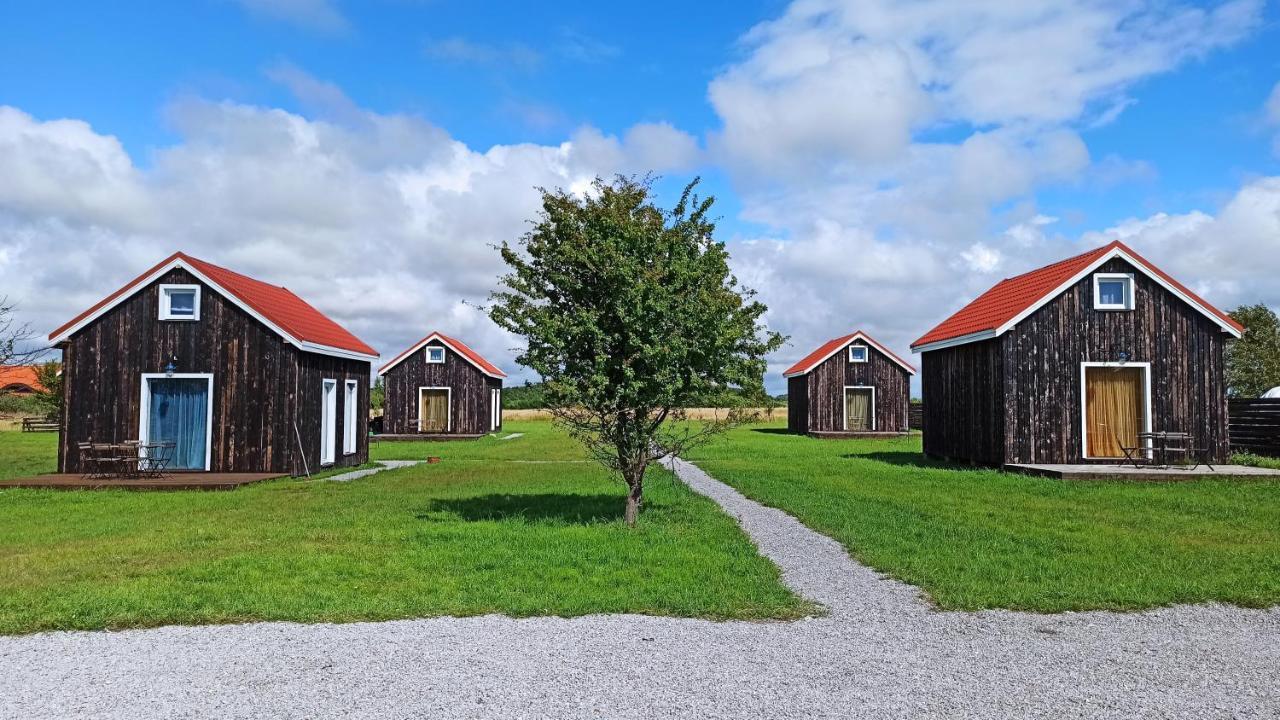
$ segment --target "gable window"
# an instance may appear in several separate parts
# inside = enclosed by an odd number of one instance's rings
[[[426,350],[426,363],[440,364],[445,362],[445,352],[443,347],[428,347]]]
[[[849,348],[849,361],[855,363],[864,363],[868,361],[868,347],[861,345],[851,345]]]
[[[159,320],[191,321],[198,320],[200,316],[200,309],[201,289],[199,285],[187,285],[165,284],[160,286]]]
[[[1094,308],[1098,310],[1130,310],[1134,309],[1133,275],[1129,274],[1115,273],[1099,273],[1094,275]]]

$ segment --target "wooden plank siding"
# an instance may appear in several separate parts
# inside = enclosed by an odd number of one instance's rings
[[[1230,444],[1232,452],[1248,452],[1280,458],[1280,398],[1273,399],[1229,399],[1229,422]]]
[[[63,349],[65,390],[62,411],[62,433],[58,455],[59,472],[81,472],[76,444],[83,441],[116,442],[138,439],[142,373],[162,373],[172,358],[178,373],[212,373],[213,379],[210,472],[302,473],[303,464],[292,422],[298,419],[308,466],[314,470],[319,464],[320,381],[316,378],[313,390],[305,390],[300,367],[330,369],[336,378],[357,379],[362,410],[358,410],[357,453],[342,456],[343,392],[339,382],[337,466],[356,465],[367,462],[367,418],[369,361],[341,359],[301,352],[244,311],[182,269],[175,269],[71,336]],[[201,284],[200,317],[197,321],[158,321],[160,283]]]
[[[807,433],[809,428],[807,375],[787,378],[788,393],[787,397],[788,419],[788,431],[796,433]]]
[[[788,379],[788,398],[790,403],[794,381],[803,380],[803,390],[796,393],[795,397],[804,397],[804,408],[798,408],[797,413],[803,412],[805,429],[791,428],[799,432],[845,432],[845,386],[867,386],[875,388],[874,426],[875,432],[908,432],[907,408],[910,397],[910,377],[906,370],[873,347],[859,340],[849,344],[868,347],[868,360],[865,364],[848,362],[848,346],[843,348],[802,376]],[[792,420],[789,403],[789,427]]]
[[[923,451],[928,456],[986,465],[1001,465],[1004,445],[1003,380],[1004,366],[1000,359],[999,340],[991,339],[923,353],[921,372],[923,400]]]
[[[1126,352],[1130,363],[1150,362],[1152,429],[1191,433],[1196,446],[1209,448],[1209,457],[1224,462],[1228,453],[1226,385],[1223,356],[1228,337],[1219,326],[1123,260],[1116,257],[1095,271],[1134,273],[1135,310],[1127,311],[1094,310],[1092,273],[1030,315],[999,338],[923,353],[924,439],[926,453],[987,465],[1085,463],[1082,433],[1081,363],[1086,362],[1115,362]]]
[[[404,360],[384,374],[384,432],[388,434],[410,434],[418,432],[418,395],[420,387],[447,387],[451,389],[450,398],[451,426],[448,434],[479,435],[491,432],[491,390],[502,388],[502,381],[488,376],[440,342],[434,340]],[[427,347],[444,347],[445,363],[427,363],[426,359]]]

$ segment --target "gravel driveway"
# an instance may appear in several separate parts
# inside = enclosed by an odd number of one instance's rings
[[[1253,611],[1221,606],[1188,606],[1131,614],[1097,612],[1039,615],[1008,612],[942,613],[930,610],[912,587],[881,577],[850,559],[838,543],[811,531],[781,511],[764,508],[681,461],[675,468],[691,486],[718,501],[739,520],[796,591],[829,607],[827,617],[789,623],[714,622],[620,615],[516,620],[495,616],[334,625],[270,623],[220,627],[170,627],[143,631],[54,633],[0,639],[0,715],[7,717],[148,717],[639,718],[662,717],[733,718],[961,717],[1280,718],[1280,610]]]

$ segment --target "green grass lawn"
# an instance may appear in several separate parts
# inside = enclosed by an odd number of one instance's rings
[[[276,620],[346,621],[492,613],[520,616],[627,612],[718,618],[793,618],[813,611],[781,585],[776,568],[760,556],[730,517],[659,469],[651,472],[645,513],[637,530],[628,530],[621,520],[623,487],[592,464],[575,462],[582,455],[547,422],[511,423],[509,431],[527,433],[518,440],[374,445],[377,458],[417,452],[442,456],[443,463],[384,472],[348,483],[281,480],[225,491],[164,492],[3,490],[0,499],[0,633]],[[0,433],[0,475],[13,476],[47,468],[53,445],[48,434],[31,441],[17,433]],[[570,462],[521,463],[508,460],[553,459]]]
[[[59,434],[51,432],[25,433],[16,430],[0,432],[0,480],[56,472],[57,466],[57,445]]]
[[[1008,608],[1041,611],[1092,609],[1134,609],[1178,603],[1217,601],[1257,607],[1280,604],[1280,481],[1155,483],[1059,481],[984,470],[956,469],[922,460],[919,436],[897,440],[821,440],[786,434],[780,424],[742,428],[690,456],[705,470],[756,500],[791,513],[812,528],[838,539],[859,560],[878,570],[923,588],[940,607],[948,609]]]

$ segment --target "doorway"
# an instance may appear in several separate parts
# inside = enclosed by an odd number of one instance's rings
[[[143,374],[139,439],[143,444],[160,443],[173,443],[168,470],[209,470],[212,426],[212,407],[211,400],[213,379],[211,374]]]
[[[1135,448],[1139,446],[1139,432],[1150,431],[1149,364],[1086,364],[1082,370],[1084,444],[1084,457],[1092,459],[1119,459],[1125,456],[1124,447]]]
[[[845,387],[844,409],[845,421],[844,429],[848,432],[869,432],[875,429],[874,413],[874,388],[866,387]]]
[[[450,403],[450,396],[451,392],[449,388],[429,388],[425,387],[419,389],[419,432],[434,433],[444,433],[449,431],[451,422]]]

